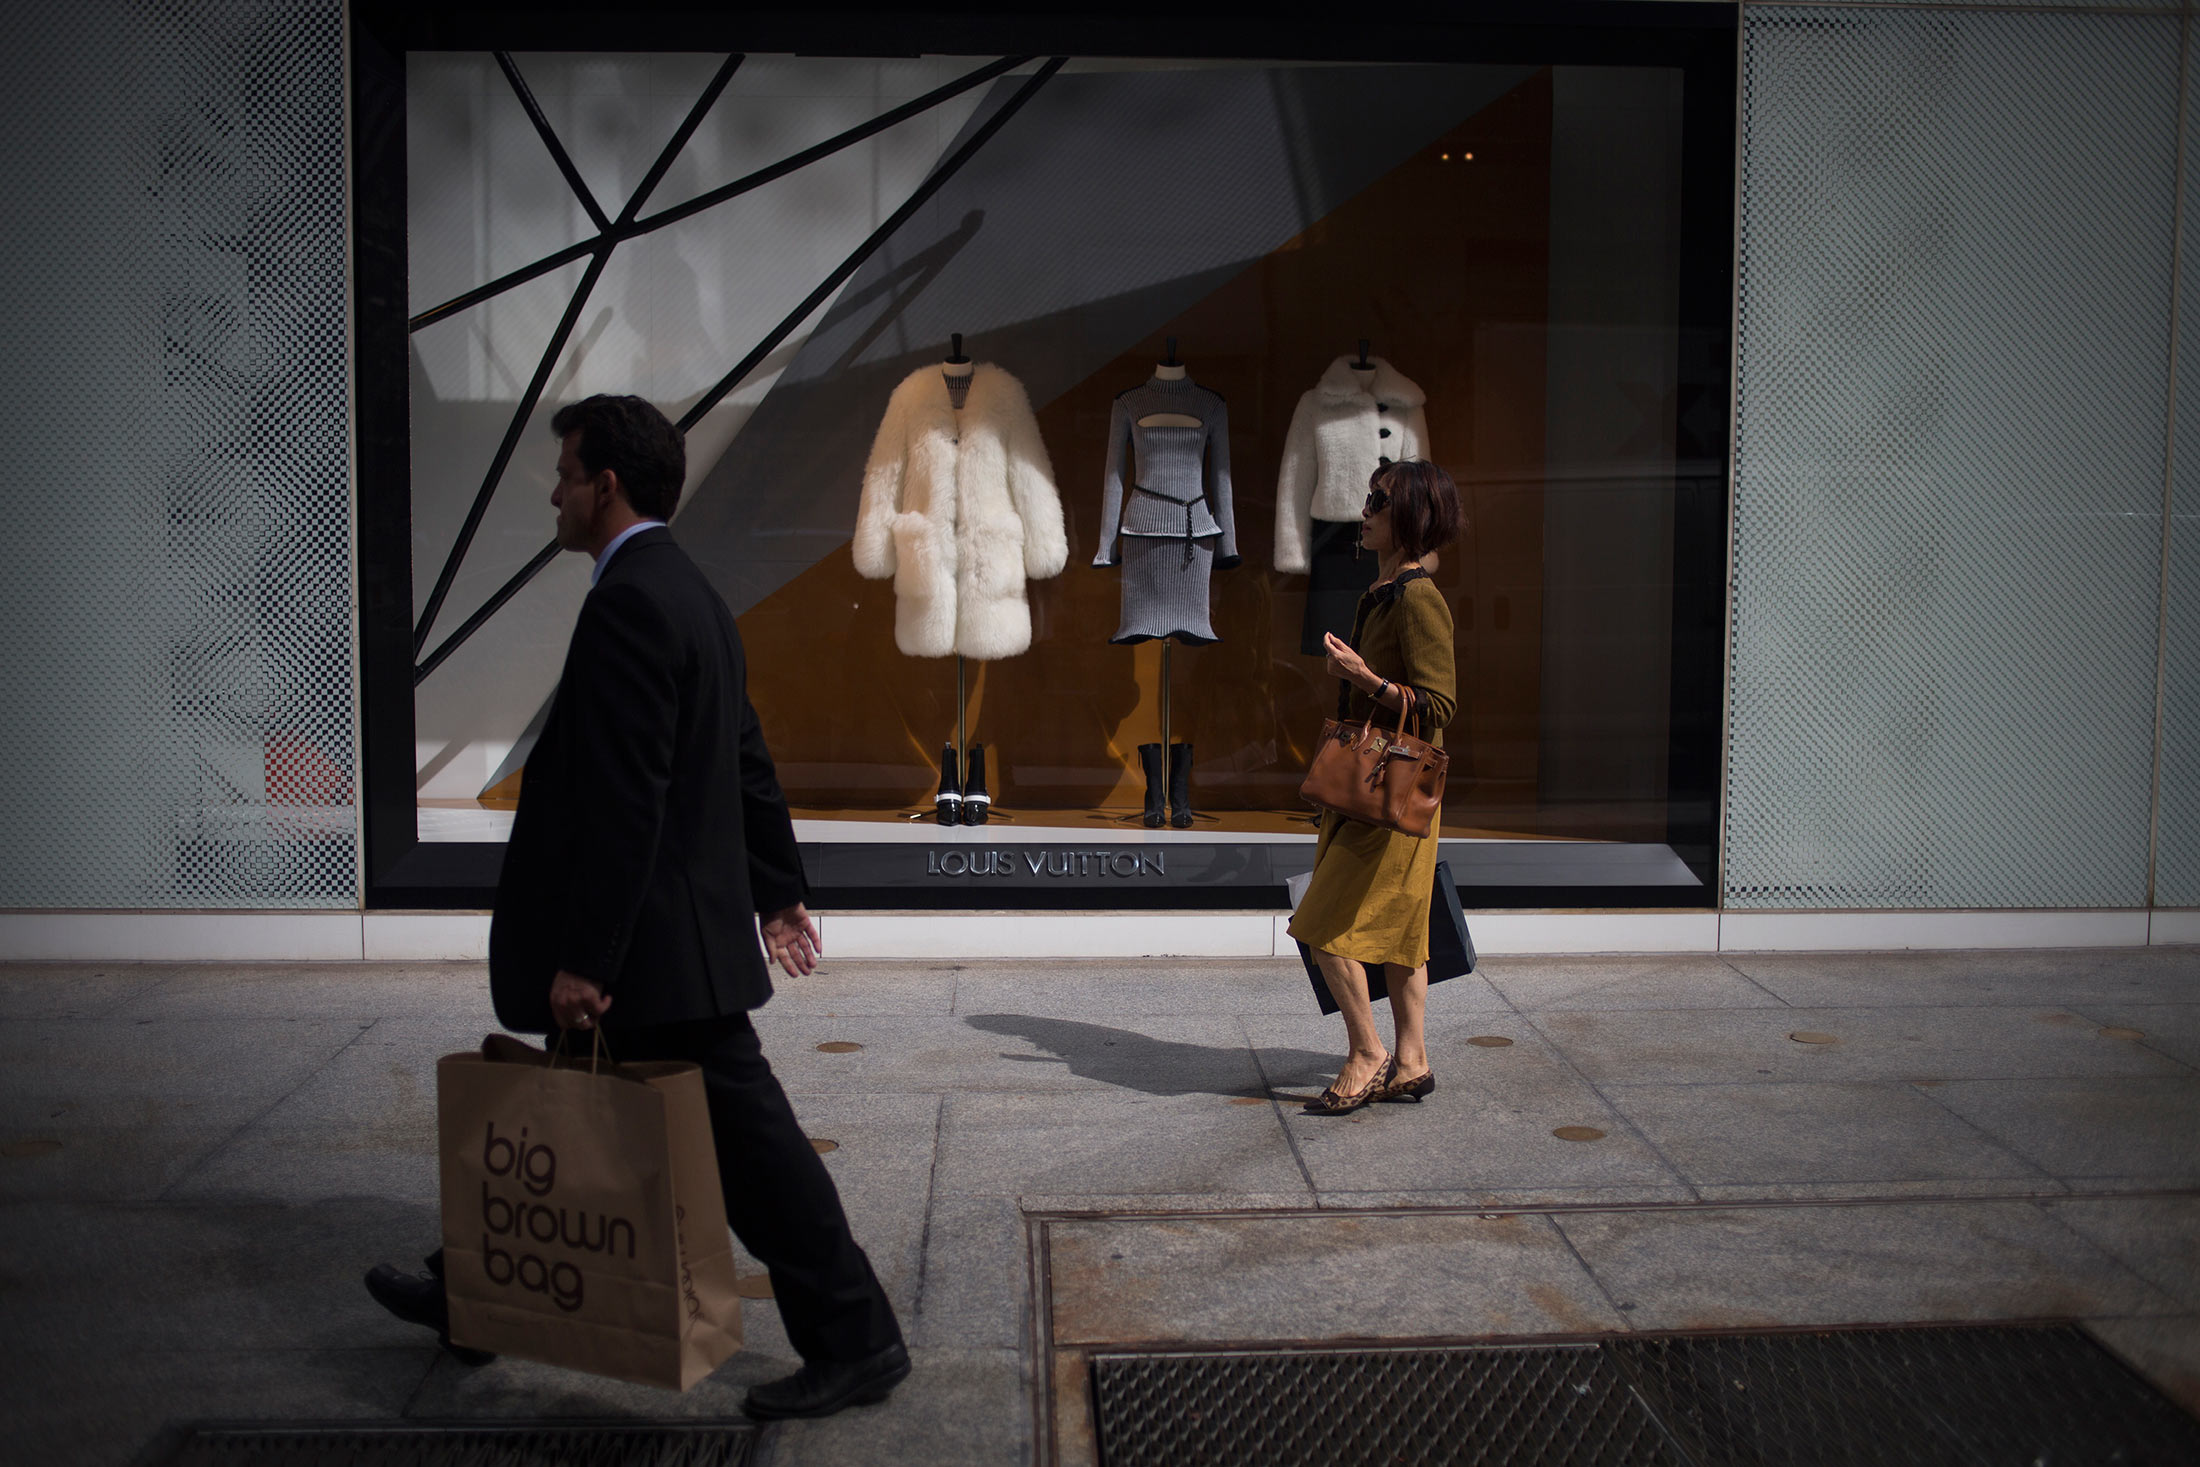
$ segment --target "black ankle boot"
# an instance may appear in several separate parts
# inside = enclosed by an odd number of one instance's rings
[[[936,820],[942,827],[958,824],[962,795],[957,770],[957,753],[951,744],[943,748],[940,785],[936,799]]]
[[[1194,747],[1188,743],[1172,743],[1168,749],[1168,783],[1171,827],[1181,829],[1188,828],[1194,823],[1189,794],[1189,785]]]
[[[985,745],[976,742],[968,751],[966,770],[967,780],[962,792],[961,821],[964,825],[981,825],[987,823],[991,801],[985,785]]]
[[[1167,777],[1163,746],[1157,742],[1138,745],[1138,753],[1145,780],[1145,798],[1143,822],[1147,828],[1160,828],[1166,819],[1165,796]]]

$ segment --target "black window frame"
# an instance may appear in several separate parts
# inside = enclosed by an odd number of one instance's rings
[[[405,56],[411,51],[685,51],[857,57],[964,55],[973,65],[1004,56],[1243,60],[1305,61],[1664,66],[1683,73],[1681,241],[1667,843],[1697,878],[1697,886],[1461,886],[1469,908],[1715,908],[1724,712],[1733,335],[1738,6],[1714,3],[1488,3],[1447,8],[1442,17],[1383,19],[1341,26],[1312,12],[1277,11],[1250,30],[1242,12],[1175,10],[1166,25],[1127,27],[1120,11],[893,13],[836,9],[728,12],[644,1],[616,7],[555,3],[526,10],[408,0],[362,0],[351,7],[354,367],[365,892],[367,909],[477,909],[493,904],[502,843],[420,841],[416,805],[406,222]],[[1100,888],[1078,883],[1053,890],[849,885],[816,889],[815,905],[844,909],[1000,907],[1238,909],[1281,906],[1275,884]]]

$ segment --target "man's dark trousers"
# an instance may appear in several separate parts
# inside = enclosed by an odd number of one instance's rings
[[[767,1267],[790,1342],[804,1360],[860,1361],[901,1340],[898,1323],[866,1256],[851,1234],[834,1184],[764,1058],[759,1040],[746,1014],[719,1019],[606,1032],[606,1042],[619,1060],[690,1060],[702,1066],[728,1221],[744,1248]]]
[[[768,1270],[791,1343],[806,1360],[854,1364],[900,1342],[891,1306],[850,1233],[835,1187],[770,1071],[747,1015],[773,993],[756,926],[757,914],[784,911],[808,895],[790,816],[746,686],[745,657],[732,613],[664,527],[640,531],[612,556],[583,604],[559,686],[527,764],[490,930],[490,981],[498,1019],[515,1032],[547,1033],[555,1024],[547,998],[555,973],[569,970],[595,983],[612,1001],[601,1022],[613,1058],[692,1060],[703,1072],[731,1228]]]

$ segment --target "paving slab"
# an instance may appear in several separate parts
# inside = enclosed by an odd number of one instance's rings
[[[373,1020],[347,1047],[256,1118],[256,1125],[277,1129],[311,1129],[338,1126],[410,1137],[435,1128],[436,1062],[452,1053],[477,1053],[484,1033],[498,1031],[463,1027],[444,1017],[396,1017]]]
[[[1312,1003],[1311,990],[1297,959],[1202,959],[1167,965],[1100,960],[975,966],[959,975],[955,1011],[959,1014],[1009,1013],[1108,1020],[1127,1014],[1181,1017],[1201,1017],[1270,1012]]]
[[[1084,1091],[1126,1089],[1164,1096],[1209,1091],[1241,1092],[1252,1084],[1253,1072],[1236,1019],[1225,1017],[1199,1019],[1120,1016],[1115,1023],[1004,1013],[951,1017],[863,1017],[826,1019],[819,1015],[773,1016],[768,1007],[754,1019],[767,1056],[789,1092],[928,1093],[947,1091]],[[857,1051],[824,1053],[818,1044],[860,1044]]]
[[[709,1376],[685,1391],[620,1381],[505,1355],[481,1366],[464,1365],[437,1349],[432,1367],[404,1407],[403,1415],[421,1419],[477,1420],[617,1418],[648,1420],[741,1420],[740,1403],[751,1386],[789,1373],[800,1364],[790,1351],[758,1349],[753,1338]]]
[[[1983,1080],[1922,1087],[1930,1097],[2005,1146],[2082,1191],[2089,1179],[2113,1180],[2119,1185],[2200,1186],[2200,1077],[2099,1077],[2030,1081]]]
[[[65,1106],[75,1125],[125,1127],[166,1124],[212,1127],[243,1125],[294,1089],[366,1031],[370,1020],[272,1017],[257,1019],[126,1020],[29,1020],[0,1022],[0,1048],[9,1058],[0,1069],[0,1126],[43,1125],[55,1109]]]
[[[2168,1004],[2137,1004],[2112,1001],[2097,1001],[2070,1005],[2085,1019],[2101,1026],[2137,1030],[2143,1038],[2123,1041],[2138,1044],[2191,1066],[2200,1067],[2200,1002]]]
[[[1028,1194],[1263,1193],[1312,1198],[1271,1106],[1232,1106],[1209,1095],[1160,1096],[1109,1092],[1073,1094],[954,1094],[946,1100],[934,1194],[1016,1196]]]
[[[2139,1275],[2187,1305],[2200,1310],[2200,1196],[2160,1198],[2070,1199],[2043,1204],[2044,1212],[2125,1263]]]
[[[1728,953],[1725,961],[1790,1004],[1800,1007],[1845,1006],[2067,1004],[2106,999],[2133,1001],[2191,1001],[2200,990],[2200,949],[2167,947],[2104,949],[1780,954]]]
[[[1480,970],[1494,990],[1515,1007],[1529,1012],[1549,1009],[1606,1010],[1780,1007],[1785,1001],[1717,957],[1705,955],[1637,956],[1600,960],[1564,958],[1492,958],[1484,961]]]
[[[1233,1096],[1257,1089],[1258,1075],[1238,1021],[1232,1017],[1116,1016],[1116,1022],[1016,1013],[970,1013],[960,1019],[975,1034],[1002,1041],[995,1058],[1027,1075],[1052,1069],[1080,1084],[1161,1096]]]
[[[836,1143],[822,1158],[841,1198],[850,1226],[898,1311],[906,1318],[915,1297],[922,1268],[924,1234],[939,1123],[939,1096],[866,1096],[823,1094],[791,1096],[801,1126],[811,1138]]]
[[[111,1016],[118,1008],[177,978],[177,969],[171,965],[124,965],[71,963],[10,965],[0,969],[0,1011],[10,1019],[81,1019]]]
[[[1310,1116],[1294,1105],[1281,1108],[1302,1162],[1318,1191],[1391,1191],[1542,1190],[1599,1186],[1666,1186],[1682,1181],[1669,1164],[1587,1084],[1558,1068],[1538,1074],[1523,1065],[1499,1078],[1484,1070],[1463,1070],[1421,1103],[1380,1103],[1340,1117]],[[1603,1133],[1591,1139],[1573,1140],[1556,1134],[1574,1127]]]
[[[29,1121],[0,1125],[0,1203],[58,1202],[79,1203],[139,1203],[160,1198],[218,1152],[239,1132],[234,1125],[206,1126],[157,1118],[139,1126],[79,1126],[67,1118]]]
[[[1574,1074],[1555,1050],[1545,1043],[1528,1020],[1507,1008],[1442,1012],[1433,1006],[1423,1025],[1425,1042],[1441,1093],[1455,1083],[1479,1083],[1481,1077]],[[1348,1049],[1341,1018],[1309,1013],[1246,1015],[1240,1020],[1247,1040],[1256,1051],[1263,1078],[1273,1093],[1303,1100],[1317,1096],[1337,1075]],[[1386,1045],[1394,1042],[1387,1008],[1377,1008],[1378,1026]],[[1492,1046],[1471,1040],[1510,1039],[1509,1045]]]
[[[1302,1182],[1295,1190],[1260,1193],[1219,1192],[1069,1193],[1024,1192],[1016,1195],[1015,1202],[1027,1214],[1071,1215],[1256,1213],[1307,1208],[1315,1203],[1314,1195]]]
[[[0,1419],[7,1423],[9,1459],[46,1467],[107,1467],[164,1459],[182,1425],[207,1420],[386,1420],[398,1417],[428,1368],[432,1348],[367,1348],[245,1351],[208,1347],[152,1352],[13,1355],[0,1375]]]
[[[2100,1037],[2095,1024],[2056,1006],[1916,1008],[1681,1010],[1621,1012],[1547,1011],[1532,1016],[1539,1030],[1597,1084],[1726,1083],[1772,1080],[2014,1079],[2096,1075],[2190,1075],[2186,1066],[2139,1046]],[[1833,1043],[1797,1042],[1794,1033],[1830,1034]]]
[[[912,1310],[905,1312],[904,1327],[913,1346],[1014,1349],[1029,1343],[1030,1271],[1023,1211],[1014,1199],[988,1196],[949,1196],[934,1199],[925,1221],[923,1267]]]
[[[2049,1183],[2047,1172],[1994,1141],[1913,1087],[1899,1083],[1854,1081],[1691,1085],[1613,1085],[1602,1092],[1692,1184],[1749,1188],[1769,1184],[1813,1183],[1836,1187],[1869,1182],[1943,1183],[1986,1178],[2025,1186]]]
[[[1585,1207],[1594,1208],[1647,1203],[1690,1203],[1699,1200],[1699,1191],[1675,1180],[1659,1183],[1576,1186],[1483,1187],[1467,1190],[1362,1191],[1321,1190],[1317,1201],[1324,1209],[1353,1210],[1394,1209],[1402,1208],[1505,1209],[1539,1210]]]
[[[191,1157],[154,1196],[170,1203],[299,1204],[358,1197],[419,1202],[433,1208],[439,1204],[440,1186],[436,1132],[432,1118],[412,1131],[386,1125],[370,1130],[324,1125],[315,1127],[251,1125],[222,1137],[217,1144]]]
[[[885,1404],[851,1409],[821,1421],[786,1422],[774,1428],[769,1467],[845,1467],[852,1463],[891,1463],[898,1467],[976,1467],[980,1464],[1024,1464],[1035,1459],[1031,1428],[1029,1367],[1015,1349],[913,1348],[911,1376]]]
[[[2173,1298],[2027,1201],[1711,1208],[1556,1214],[1554,1222],[1638,1330],[1692,1329],[2174,1314],[2181,1308]]]
[[[421,1344],[423,1332],[384,1313],[367,1295],[360,1281],[370,1264],[386,1260],[417,1268],[417,1257],[435,1246],[439,1231],[433,1207],[361,1196],[302,1206],[206,1207],[17,1204],[0,1210],[16,1285],[0,1292],[0,1338],[27,1343],[39,1353],[219,1351],[401,1347]]]
[[[1543,1334],[1619,1330],[1627,1326],[1548,1220],[1530,1215],[1412,1214],[1058,1221],[1048,1225],[1053,1330],[1058,1345],[1126,1344],[1182,1340],[1256,1342]]]
[[[485,964],[325,964],[195,965],[177,973],[175,980],[137,996],[116,1011],[131,1019],[257,1018],[272,1014],[333,1018],[444,1018],[460,1033],[496,1029]]]
[[[945,1017],[952,1014],[962,964],[938,963],[837,961],[828,956],[813,973],[798,978],[773,970],[774,994],[761,1012],[783,1019],[795,1015],[818,1017],[917,1016]]]

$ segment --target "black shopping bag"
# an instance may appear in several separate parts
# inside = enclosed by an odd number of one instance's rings
[[[1431,984],[1475,971],[1476,960],[1474,948],[1448,862],[1440,860],[1436,866],[1430,905],[1428,979]],[[1303,942],[1296,944],[1322,1014],[1335,1014],[1339,1009],[1309,947]],[[1382,965],[1366,965],[1371,1002],[1388,999],[1386,972]],[[1296,884],[1294,897],[1303,893],[1303,884]]]

